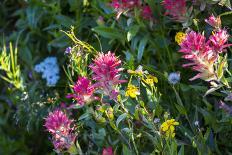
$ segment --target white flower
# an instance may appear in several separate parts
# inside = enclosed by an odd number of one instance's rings
[[[59,79],[60,78],[59,73],[59,67],[57,63],[57,58],[55,57],[47,57],[45,60],[40,63],[35,66],[34,69],[37,73],[42,73],[42,78],[45,79],[46,79],[47,83],[46,82],[47,86],[55,86]]]
[[[173,72],[169,74],[168,79],[169,83],[174,85],[178,83],[180,80],[180,73],[178,72]]]

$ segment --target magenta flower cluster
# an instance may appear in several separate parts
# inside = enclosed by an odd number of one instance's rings
[[[79,77],[77,82],[76,83],[73,88],[74,93],[73,94],[69,94],[65,97],[70,98],[72,98],[77,101],[78,104],[83,105],[85,103],[87,103],[93,100],[94,100],[93,94],[94,92],[94,87],[92,85],[90,80],[86,77]]]
[[[150,6],[143,4],[144,3],[140,0],[112,0],[111,5],[115,10],[117,13],[117,20],[123,12],[128,12],[129,10],[129,12],[134,9],[137,8],[140,10],[141,14],[140,14],[144,19],[151,20],[153,18],[152,11],[150,7]]]
[[[70,120],[65,113],[60,110],[55,110],[55,111],[51,113],[50,112],[48,116],[45,120],[45,127],[47,128],[48,132],[52,134],[52,141],[55,149],[60,152],[61,151],[67,149],[69,149],[72,144],[74,143],[75,137],[74,130],[71,126],[71,125],[73,122],[73,120]]]
[[[123,69],[124,68],[120,68],[121,64],[121,60],[120,60],[116,57],[114,53],[108,52],[107,54],[99,53],[93,61],[94,61],[89,67],[92,69],[93,73],[92,77],[96,82],[94,85],[95,88],[103,90],[103,93],[108,96],[110,96],[111,99],[115,99],[116,98],[118,93],[116,89],[116,86],[121,83],[125,82],[125,80],[120,80],[120,76],[121,77],[120,73]]]
[[[93,73],[92,76],[92,80],[97,81],[93,84],[91,84],[91,81],[86,77],[79,77],[77,82],[76,83],[73,88],[74,93],[73,94],[69,94],[68,93],[67,98],[73,98],[79,105],[83,105],[97,99],[99,98],[93,95],[96,90],[101,90],[104,95],[108,96],[112,99],[114,99],[117,97],[118,93],[117,89],[117,85],[122,83],[126,81],[124,80],[120,80],[121,75],[120,73],[123,69],[124,68],[120,68],[121,64],[121,60],[120,60],[116,57],[114,53],[108,52],[107,54],[101,53],[98,54],[93,61],[93,63],[89,65],[89,66]]]
[[[188,33],[185,39],[181,44],[181,48],[179,51],[184,54],[183,57],[184,58],[191,61],[192,62],[184,65],[182,66],[187,67],[191,66],[193,70],[199,72],[197,75],[190,79],[190,80],[194,80],[198,78],[200,78],[207,81],[213,80],[217,80],[217,77],[215,73],[215,69],[214,64],[218,59],[219,52],[220,53],[225,52],[225,48],[231,46],[231,44],[227,44],[229,36],[229,35],[226,30],[227,29],[221,29],[218,24],[216,29],[215,23],[221,23],[220,21],[216,22],[211,21],[212,19],[216,19],[216,17],[211,16],[210,19],[206,20],[210,25],[215,27],[215,29],[209,39],[207,40],[204,35],[196,32],[192,31]]]

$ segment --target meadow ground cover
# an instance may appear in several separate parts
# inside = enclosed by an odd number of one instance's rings
[[[84,0],[2,0],[0,4],[0,75],[1,79],[0,108],[0,154],[6,155],[17,154],[71,154],[134,155],[160,154],[165,155],[191,155],[232,154],[232,97],[231,84],[232,80],[231,51],[232,41],[231,37],[232,13],[230,0]]]

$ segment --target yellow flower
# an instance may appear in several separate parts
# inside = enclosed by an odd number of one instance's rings
[[[174,138],[175,136],[175,126],[179,125],[179,122],[175,121],[175,119],[172,119],[168,120],[163,123],[162,124],[160,128],[161,133],[166,134],[164,135],[168,138]]]
[[[144,82],[149,85],[154,85],[154,83],[158,83],[158,81],[157,77],[156,77],[152,75],[148,75],[146,79],[143,79]]]
[[[141,95],[140,94],[138,87],[135,86],[131,84],[129,84],[127,88],[125,96],[130,96],[132,98],[136,98],[137,95]]]
[[[178,44],[179,45],[183,42],[186,37],[186,34],[182,32],[178,32],[177,34],[176,32],[175,39],[175,40]]]

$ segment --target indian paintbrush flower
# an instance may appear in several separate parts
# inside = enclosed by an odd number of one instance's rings
[[[52,140],[54,147],[57,151],[61,151],[67,149],[69,149],[72,144],[73,144],[75,139],[74,128],[71,127],[73,120],[70,120],[65,113],[60,110],[56,110],[53,112],[49,113],[48,117],[45,120],[45,125],[43,125],[47,128],[48,132],[52,134]]]
[[[220,17],[216,17],[213,15],[211,15],[208,19],[204,19],[206,20],[204,21],[213,27],[217,29],[221,28],[221,21]]]
[[[162,133],[166,136],[164,137],[170,138],[174,138],[176,133],[175,132],[175,126],[179,125],[179,122],[175,121],[175,119],[171,119],[167,120],[163,123],[162,124],[160,127],[161,134]]]
[[[79,105],[83,105],[83,104],[91,102],[93,100],[94,100],[93,94],[94,92],[94,88],[91,84],[91,81],[86,77],[79,77],[77,82],[76,83],[73,88],[74,93],[73,94],[69,94],[65,97],[70,98],[74,98],[77,102]]]
[[[206,38],[202,34],[192,31],[188,33],[185,39],[181,44],[181,49],[178,51],[184,54],[183,57],[184,58],[191,61],[191,63],[185,64],[182,66],[187,67],[191,66],[193,70],[200,72],[197,75],[190,79],[190,80],[194,80],[198,78],[208,81],[216,79],[215,73],[214,64],[217,59],[218,55],[212,49],[206,41]]]
[[[107,54],[101,53],[98,54],[93,61],[94,61],[89,67],[92,69],[93,73],[92,77],[96,82],[93,86],[98,89],[104,90],[103,91],[103,93],[108,96],[112,99],[116,99],[118,94],[118,92],[116,89],[117,85],[127,81],[123,80],[120,80],[121,75],[120,73],[123,69],[124,68],[120,68],[121,62],[118,57],[116,57],[114,53],[111,53],[110,50]]]
[[[215,32],[212,33],[214,34],[209,37],[210,42],[210,46],[211,45],[213,50],[219,53],[221,53],[225,50],[223,49],[230,46],[232,46],[232,44],[226,44],[227,40],[228,42],[229,35],[226,30],[227,29],[219,29]]]

